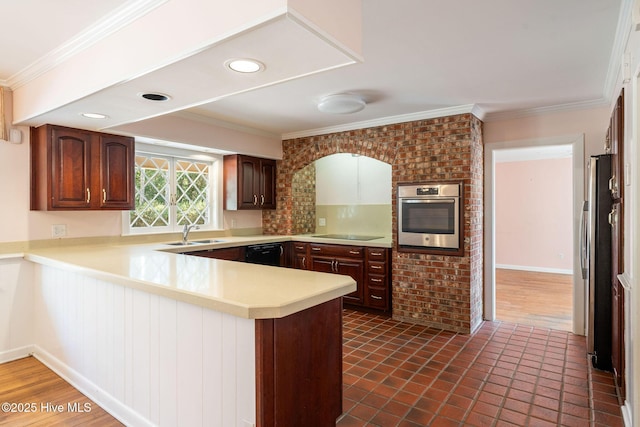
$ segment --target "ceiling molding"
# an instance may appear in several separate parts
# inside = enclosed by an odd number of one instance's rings
[[[608,99],[610,105],[617,97],[617,88],[622,86],[622,66],[623,56],[631,33],[632,21],[632,14],[634,0],[622,0],[616,30],[614,41],[611,52],[607,74],[603,90],[604,98]]]
[[[169,0],[131,0],[126,3],[101,19],[63,44],[54,49],[4,82],[0,82],[14,90],[26,84],[54,68],[65,61],[133,22]]]
[[[450,107],[419,112],[401,115],[390,116],[376,119],[349,123],[341,125],[320,128],[282,134],[283,140],[313,136],[347,131],[387,125],[449,116],[460,114],[472,113],[474,109],[475,105],[464,105],[462,106]]]
[[[571,103],[542,107],[521,110],[503,111],[501,112],[487,113],[484,121],[487,122],[520,118],[526,117],[541,116],[553,113],[599,108],[609,106],[611,100],[603,98],[600,99]]]

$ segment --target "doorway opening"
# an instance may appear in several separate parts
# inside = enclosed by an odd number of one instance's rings
[[[580,271],[578,238],[583,196],[583,137],[576,137],[506,143],[487,144],[485,155],[486,174],[485,191],[486,220],[485,227],[485,319],[499,320],[584,334],[584,286]]]

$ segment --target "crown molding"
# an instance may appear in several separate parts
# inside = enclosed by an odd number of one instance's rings
[[[537,116],[541,116],[553,113],[600,108],[600,107],[609,106],[610,100],[603,98],[599,98],[599,99],[549,106],[518,110],[504,111],[500,112],[486,113],[484,122],[487,122],[512,119]]]
[[[154,9],[167,2],[169,0],[130,0],[86,29],[12,76],[4,82],[0,82],[14,90],[26,84],[54,68],[65,61],[140,18]]]
[[[605,83],[603,88],[604,98],[608,99],[611,105],[613,99],[617,98],[617,90],[622,84],[622,65],[624,52],[629,40],[629,37],[632,31],[633,19],[633,8],[634,0],[622,0],[616,30],[614,41],[611,52]]]
[[[313,136],[347,131],[374,127],[400,123],[415,121],[468,113],[473,113],[475,105],[461,105],[463,106],[450,107],[400,115],[391,116],[369,120],[349,123],[341,125],[306,130],[302,131],[286,133],[281,136],[283,140]]]

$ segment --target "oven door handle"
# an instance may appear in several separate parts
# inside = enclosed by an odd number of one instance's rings
[[[401,203],[420,204],[446,203],[456,204],[456,199],[452,198],[423,198],[425,199],[419,198],[400,198]]]

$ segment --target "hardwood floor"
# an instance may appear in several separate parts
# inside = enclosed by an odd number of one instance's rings
[[[28,357],[0,365],[0,426],[18,426],[22,427],[31,426],[123,426],[121,423],[33,357]]]
[[[572,275],[501,269],[496,269],[496,320],[566,331],[572,331],[573,302]]]

